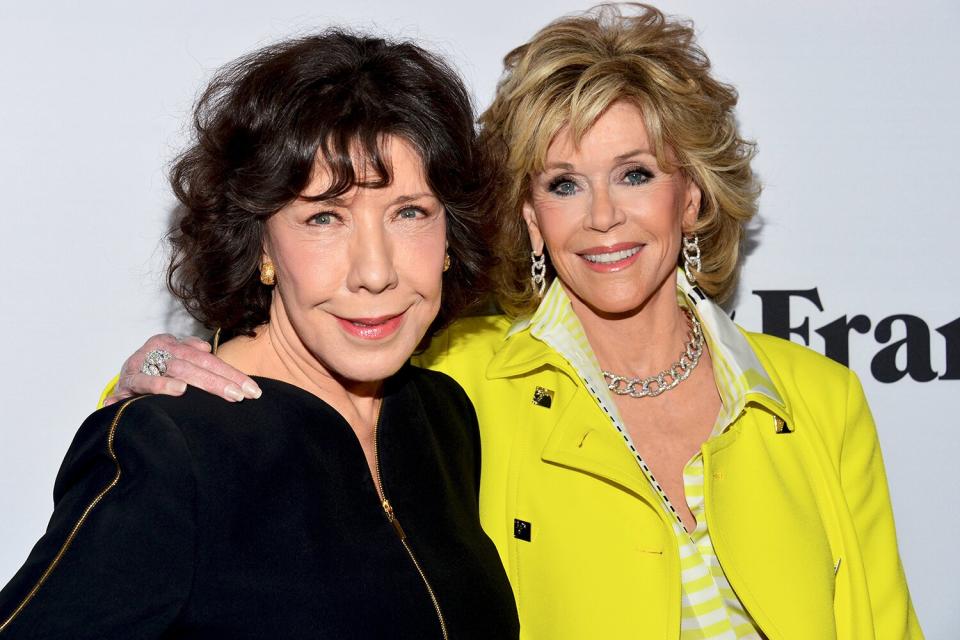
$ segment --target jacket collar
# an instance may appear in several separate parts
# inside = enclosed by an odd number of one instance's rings
[[[572,309],[568,297],[558,278],[554,280],[534,315],[517,319],[508,331],[487,368],[486,375],[490,379],[523,375],[545,365],[553,366],[576,380],[584,371],[600,370],[580,323]],[[695,312],[702,325],[712,358],[714,374],[723,403],[726,423],[732,422],[748,403],[758,404],[792,424],[790,411],[775,384],[742,331],[719,305],[713,302],[700,288],[689,284],[682,271],[677,269],[677,301]],[[558,342],[568,348],[557,348]]]
[[[487,378],[492,379],[525,374],[547,364],[552,365],[576,379],[576,370],[582,359],[592,355],[580,322],[572,310],[569,299],[558,279],[554,279],[534,314],[517,319],[505,334],[504,341],[487,367]],[[575,338],[571,348],[556,348],[550,339],[554,334],[558,337],[571,336],[583,336],[582,341]]]
[[[749,403],[760,405],[792,425],[792,420],[788,406],[773,380],[744,334],[743,330],[732,321],[726,311],[710,299],[700,288],[689,283],[682,271],[677,269],[677,289],[678,303],[693,310],[701,322],[711,353],[714,377],[723,402],[724,422],[732,422]]]

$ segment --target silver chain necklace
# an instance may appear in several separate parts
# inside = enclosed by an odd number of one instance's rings
[[[608,383],[608,389],[618,395],[628,395],[634,398],[655,397],[674,388],[688,378],[699,362],[703,352],[703,346],[704,340],[701,325],[694,314],[687,308],[682,309],[687,317],[690,329],[690,338],[680,356],[678,361],[669,368],[653,376],[643,378],[623,376],[605,370],[601,372]]]

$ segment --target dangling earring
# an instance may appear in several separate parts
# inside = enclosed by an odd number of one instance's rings
[[[540,299],[543,297],[546,285],[545,274],[546,276],[545,255],[543,254],[537,255],[535,251],[531,251],[531,258],[532,262],[531,271],[531,279]]]
[[[451,259],[449,254],[446,254],[444,260],[443,268],[443,272],[447,272],[450,269],[451,265]]]
[[[696,285],[696,279],[692,271],[701,272],[701,254],[699,244],[699,238],[696,233],[691,236],[684,236],[682,239],[682,245],[683,267],[686,278],[691,286]]]
[[[274,286],[276,279],[275,268],[271,261],[267,260],[260,265],[260,280],[263,285],[270,286]]]

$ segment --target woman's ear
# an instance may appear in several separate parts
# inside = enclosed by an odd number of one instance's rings
[[[702,194],[701,190],[692,177],[686,176],[685,178],[686,184],[683,193],[683,203],[682,228],[685,233],[691,231],[695,225],[700,213]]]
[[[273,253],[269,231],[266,224],[264,225],[262,234],[261,253],[260,263],[263,264],[269,262],[273,263],[272,254]]]
[[[535,210],[530,202],[524,202],[522,210],[522,214],[527,227],[529,237],[531,244],[531,249],[538,255],[542,255],[544,251],[544,241],[540,232]]]

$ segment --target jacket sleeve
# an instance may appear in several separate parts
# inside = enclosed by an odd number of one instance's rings
[[[917,617],[912,604],[898,550],[892,509],[884,467],[875,425],[860,383],[855,374],[851,370],[848,387],[845,428],[840,457],[840,479],[845,498],[852,517],[864,563],[876,638],[907,640],[923,638]]]
[[[190,592],[194,557],[194,482],[187,445],[179,428],[140,397],[97,412],[88,418],[79,430],[60,469],[54,489],[54,511],[44,536],[37,542],[23,566],[0,593],[0,638],[87,639],[123,639],[160,638],[173,624]]]

